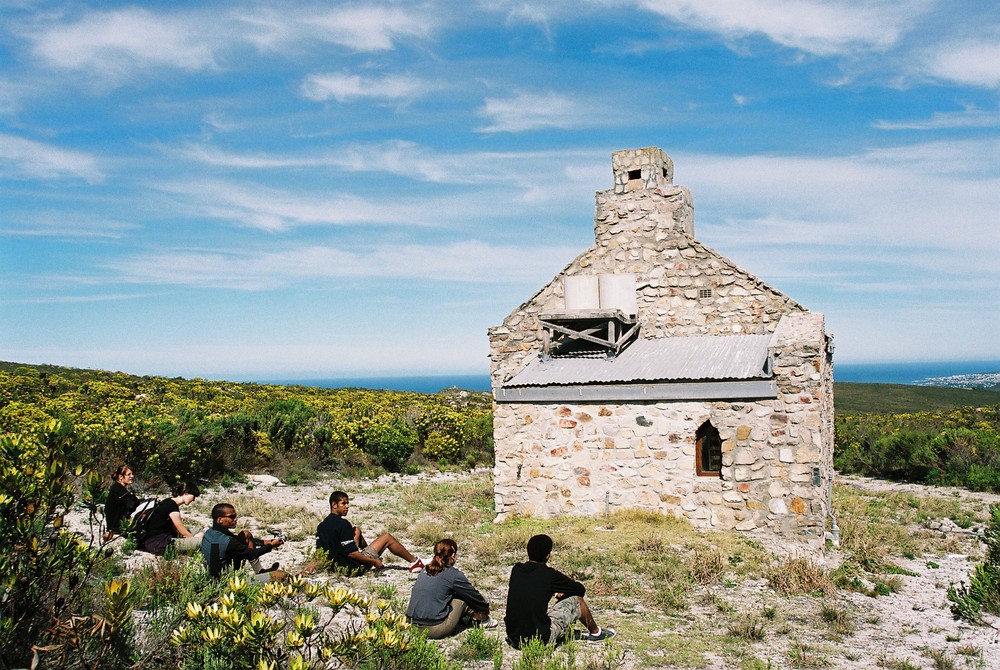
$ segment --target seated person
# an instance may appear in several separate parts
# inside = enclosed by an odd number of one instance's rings
[[[389,533],[382,534],[371,543],[367,543],[360,530],[344,518],[349,512],[349,497],[344,491],[334,491],[329,498],[331,512],[317,527],[317,549],[323,549],[336,565],[355,574],[362,574],[373,568],[381,569],[385,566],[379,556],[387,549],[393,554],[402,558],[411,563],[408,571],[416,572],[424,568],[424,563],[413,555],[397,540]]]
[[[166,548],[172,544],[177,552],[192,553],[200,547],[203,533],[192,534],[184,525],[181,519],[180,506],[192,503],[201,492],[196,483],[188,481],[177,484],[173,490],[173,496],[158,503],[150,517],[138,547],[141,550],[161,556],[166,552]]]
[[[105,506],[106,530],[103,540],[108,541],[121,532],[121,523],[123,519],[129,518],[138,507],[140,502],[139,498],[128,488],[134,482],[134,472],[128,465],[121,465],[114,471]]]
[[[282,545],[284,540],[278,538],[260,541],[253,538],[247,530],[237,535],[232,530],[236,525],[238,516],[234,507],[226,502],[213,506],[212,513],[213,526],[205,532],[201,545],[201,550],[207,564],[209,573],[213,578],[218,578],[225,568],[240,569],[246,561],[254,570],[256,580],[265,583],[272,581],[284,581],[288,576],[287,572],[277,569],[277,562],[268,570],[261,570],[259,557]]]
[[[418,576],[412,590],[406,614],[414,626],[422,630],[428,639],[441,639],[455,632],[463,616],[468,613],[470,619],[485,628],[493,628],[498,624],[489,617],[489,604],[479,591],[473,587],[463,572],[454,567],[457,555],[457,545],[454,540],[446,538],[437,542],[434,547],[434,555],[430,562]]]
[[[513,565],[510,577],[506,613],[504,620],[509,644],[517,650],[530,639],[537,638],[549,644],[556,644],[571,630],[577,620],[581,621],[589,631],[584,640],[596,642],[608,639],[616,635],[613,629],[603,629],[597,625],[584,598],[585,586],[547,565],[553,545],[552,539],[546,535],[535,535],[529,539],[527,546],[528,562]],[[550,607],[548,603],[553,596],[557,599]]]

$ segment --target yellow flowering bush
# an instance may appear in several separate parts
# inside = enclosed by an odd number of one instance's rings
[[[333,658],[356,664],[374,658],[396,658],[406,654],[421,636],[415,636],[402,614],[393,611],[386,601],[372,601],[340,585],[313,583],[297,577],[284,584],[275,582],[262,585],[239,574],[232,575],[218,598],[206,605],[192,602],[185,605],[185,621],[173,631],[170,640],[179,649],[183,668],[225,668],[255,670],[325,668]],[[337,615],[346,611],[348,621],[333,625]]]

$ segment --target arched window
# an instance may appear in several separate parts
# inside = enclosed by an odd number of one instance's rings
[[[698,476],[720,476],[722,464],[722,441],[718,431],[709,421],[705,421],[698,429],[696,433],[696,470]]]

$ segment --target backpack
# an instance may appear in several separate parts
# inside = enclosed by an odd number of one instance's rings
[[[132,536],[135,540],[138,546],[142,546],[143,541],[147,532],[149,521],[159,503],[154,499],[147,499],[141,501],[135,510],[131,513],[132,529]]]

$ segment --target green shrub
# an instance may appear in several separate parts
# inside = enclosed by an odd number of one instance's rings
[[[969,583],[962,582],[958,587],[950,586],[946,595],[952,603],[951,610],[955,618],[979,624],[983,623],[983,612],[1000,616],[1000,502],[990,506],[991,517],[982,537],[987,546],[987,552],[983,562],[977,565],[970,576]]]
[[[63,519],[77,500],[76,485],[83,487],[80,499],[90,513],[91,526],[100,528],[96,517],[103,494],[103,480],[98,473],[79,466],[71,470],[68,464],[74,457],[71,440],[62,434],[60,424],[52,420],[38,436],[20,434],[0,436],[0,566],[0,664],[4,667],[29,667],[36,649],[45,667],[117,667],[129,665],[128,653],[131,637],[131,602],[128,582],[110,581],[102,597],[100,585],[88,578],[97,573],[103,553],[63,527]]]
[[[366,429],[364,433],[366,452],[375,458],[380,465],[388,470],[396,471],[412,454],[417,443],[417,433],[400,420],[394,420],[370,424]]]

